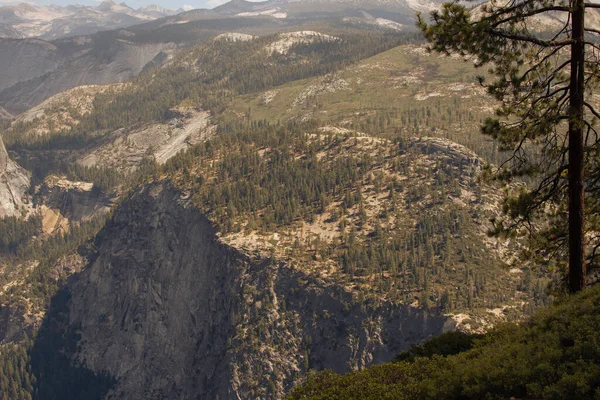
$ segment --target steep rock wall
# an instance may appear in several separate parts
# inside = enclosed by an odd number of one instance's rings
[[[28,39],[24,40],[0,39],[0,52],[13,55],[0,63],[0,105],[13,114],[18,114],[65,90],[79,86],[97,84],[104,84],[124,82],[140,73],[146,64],[150,62],[162,51],[175,48],[174,43],[139,43],[128,41],[123,38],[100,34],[87,37],[71,38],[51,43],[38,40]]]
[[[356,298],[336,283],[308,276],[287,263],[279,263],[269,260],[253,260],[220,242],[209,221],[167,184],[154,184],[137,193],[120,207],[113,219],[99,236],[97,258],[67,287],[70,293],[68,330],[78,332],[78,339],[72,361],[97,373],[106,372],[118,382],[108,394],[108,398],[149,399],[221,399],[280,398],[311,369],[331,368],[341,372],[388,360],[411,344],[454,327],[451,321],[411,307]]]
[[[0,139],[0,218],[17,214],[19,209],[23,206],[23,199],[29,187],[30,179],[29,174],[17,164],[9,158],[1,137]]]

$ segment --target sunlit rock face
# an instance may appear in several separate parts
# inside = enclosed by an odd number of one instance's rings
[[[28,173],[16,163],[10,159],[1,138],[0,139],[0,218],[10,216],[17,215],[24,206],[23,201],[25,194],[29,187],[30,178]]]
[[[195,398],[228,399],[251,398],[283,398],[292,385],[299,382],[310,369],[330,369],[343,372],[390,360],[396,354],[416,342],[455,327],[451,320],[415,308],[381,301],[366,304],[350,294],[342,285],[313,278],[285,263],[250,258],[221,241],[207,218],[167,184],[154,184],[137,193],[122,205],[98,238],[97,258],[69,285],[69,326],[64,329],[79,332],[72,361],[96,373],[106,372],[116,380],[110,397],[132,399]]]

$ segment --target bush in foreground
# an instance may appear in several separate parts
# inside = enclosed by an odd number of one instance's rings
[[[304,386],[295,388],[289,396],[288,400],[396,399],[400,400],[487,399],[508,399],[512,397],[523,399],[600,399],[600,286],[565,299],[550,307],[539,311],[531,321],[522,325],[506,324],[499,326],[486,335],[473,341],[472,349],[455,354],[445,356],[426,350],[442,346],[424,344],[421,349],[399,356],[406,360],[373,367],[341,376],[328,371],[311,375]]]

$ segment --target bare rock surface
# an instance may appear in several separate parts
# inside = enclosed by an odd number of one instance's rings
[[[208,220],[167,184],[153,184],[137,193],[121,207],[99,237],[97,257],[69,286],[69,329],[76,329],[80,339],[68,345],[79,350],[71,356],[74,362],[96,373],[106,372],[117,381],[107,398],[150,399],[193,399],[283,398],[287,390],[311,369],[330,368],[341,373],[388,360],[411,344],[454,327],[453,321],[443,316],[436,316],[415,308],[383,302],[362,302],[334,282],[313,278],[285,263],[253,259],[222,243]]]
[[[205,140],[214,134],[216,128],[210,124],[210,113],[202,110],[190,109],[180,109],[171,111],[171,117],[166,123],[154,123],[130,130],[122,129],[114,132],[107,142],[83,155],[78,161],[83,166],[100,166],[122,168],[127,170],[135,168],[144,157],[152,157],[159,163],[163,164],[177,153]]]
[[[94,107],[94,101],[97,95],[108,92],[115,94],[127,87],[127,84],[112,84],[110,85],[92,85],[82,86],[70,89],[55,95],[47,99],[38,105],[21,114],[13,120],[12,126],[16,125],[27,124],[29,128],[21,135],[28,136],[42,136],[71,129],[79,123],[82,117],[93,111]]]
[[[98,189],[94,188],[94,184],[89,182],[70,181],[64,177],[49,175],[44,181],[37,192],[38,203],[42,203],[39,207],[43,217],[42,229],[45,234],[51,234],[68,231],[71,223],[75,222],[79,223],[91,220],[96,217],[109,213],[116,200],[111,196],[103,193]]]
[[[1,107],[0,108],[0,122],[7,121],[12,121],[14,118],[10,113]]]
[[[30,174],[9,158],[8,154],[0,137],[0,218],[3,217],[17,215],[22,207],[24,207],[24,201],[25,194],[29,187],[30,181]]]
[[[2,54],[10,55],[11,56],[0,57],[0,90],[5,89],[22,81],[28,80],[43,75],[52,71],[58,67],[60,56],[58,47],[52,43],[37,39],[27,39],[23,40],[15,39],[0,39],[0,50]]]
[[[51,42],[35,39],[0,39],[0,53],[12,55],[8,57],[0,57],[0,105],[12,113],[21,113],[50,97],[73,87],[124,82],[137,74],[161,52],[175,47],[174,43],[147,43],[134,41],[124,32],[111,32],[104,35],[84,36]]]

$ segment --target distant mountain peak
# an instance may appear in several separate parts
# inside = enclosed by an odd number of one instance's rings
[[[32,4],[28,3],[20,3],[14,7],[21,9],[26,9],[28,10],[35,9],[35,8]]]
[[[143,12],[152,12],[161,13],[166,15],[170,15],[176,13],[176,11],[168,8],[162,7],[156,4],[151,4],[146,6],[138,8],[138,11]],[[183,10],[183,8],[180,9]]]
[[[105,0],[97,6],[96,9],[102,11],[109,11],[115,6],[117,6],[117,3],[112,0]]]
[[[280,7],[282,12],[287,12],[292,15],[289,11],[298,10],[299,13],[303,13],[325,9],[342,11],[344,10],[351,11],[376,9],[385,10],[398,14],[406,14],[409,10],[420,11],[429,11],[439,7],[444,0],[269,0],[258,2],[253,2],[245,0],[231,0],[213,10],[225,14],[234,14],[242,12],[265,10],[276,7]],[[415,16],[411,13],[410,18]]]
[[[154,4],[150,4],[150,5],[143,7],[141,7],[137,10],[152,11],[159,11],[164,10],[164,8],[158,5]]]
[[[113,0],[105,0],[95,6],[69,5],[64,7],[56,5],[45,6],[32,4],[22,3],[18,5],[2,6],[0,1],[0,37],[19,38],[39,38],[50,40],[73,36],[92,34],[101,30],[108,30],[124,28],[141,23],[177,14],[179,12],[154,5],[135,10],[121,0],[120,4]]]

